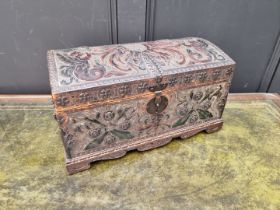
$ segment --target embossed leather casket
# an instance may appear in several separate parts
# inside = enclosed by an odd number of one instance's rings
[[[123,156],[127,151],[136,149],[142,151],[164,145],[176,137],[186,138],[201,131],[212,132],[219,129],[222,125],[221,118],[226,101],[235,63],[232,59],[217,47],[204,39],[191,37],[182,39],[153,41],[140,43],[91,47],[83,47],[60,50],[52,50],[48,52],[48,60],[53,102],[55,107],[55,117],[60,126],[66,155],[66,168],[70,174],[89,168],[91,162],[99,160],[117,158]]]

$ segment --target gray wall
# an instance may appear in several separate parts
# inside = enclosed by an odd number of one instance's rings
[[[0,93],[50,93],[46,57],[46,51],[50,49],[67,48],[85,45],[99,45],[117,43],[134,42],[166,38],[173,38],[189,36],[197,36],[205,38],[217,44],[231,56],[238,63],[237,68],[233,81],[231,92],[247,92],[268,91],[273,92],[280,91],[280,69],[279,65],[280,49],[279,33],[280,29],[280,0],[265,1],[261,0],[161,0],[48,0],[44,1],[32,0],[1,0],[0,5]]]

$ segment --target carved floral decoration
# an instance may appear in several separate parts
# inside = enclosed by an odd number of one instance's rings
[[[190,94],[184,95],[182,95],[178,94],[178,100],[179,102],[176,109],[177,114],[179,118],[172,126],[173,128],[184,125],[187,121],[190,125],[196,123],[199,119],[201,120],[205,120],[209,119],[213,117],[213,114],[208,110],[210,109],[212,105],[212,101],[211,101],[214,96],[218,96],[216,97],[219,98],[222,96],[222,87],[221,85],[216,88],[209,88],[204,91],[206,92],[204,92],[200,90],[192,90]]]
[[[226,99],[226,90],[223,84],[197,88],[190,90],[183,90],[169,95],[170,103],[166,109],[162,113],[148,114],[145,109],[139,109],[139,107],[147,105],[147,99],[138,102],[132,101],[122,104],[118,104],[100,107],[93,110],[86,110],[70,114],[69,119],[56,118],[62,124],[67,123],[67,130],[65,130],[64,137],[66,145],[66,149],[69,157],[77,152],[76,144],[81,144],[78,139],[85,140],[80,149],[87,151],[87,150],[113,146],[123,141],[127,141],[139,138],[143,138],[155,136],[176,128],[183,126],[192,125],[220,117],[225,105]]]
[[[135,109],[131,107],[125,108],[120,108],[116,110],[108,110],[104,112],[98,112],[91,114],[84,114],[78,118],[73,118],[72,121],[73,125],[72,126],[76,134],[77,133],[86,133],[90,140],[84,148],[86,150],[94,148],[100,145],[114,145],[118,141],[129,139],[133,138],[134,136],[129,130],[132,125],[131,120],[135,115]]]

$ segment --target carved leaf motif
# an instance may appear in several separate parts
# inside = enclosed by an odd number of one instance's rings
[[[99,121],[95,119],[91,119],[87,117],[85,119],[92,122],[100,125],[104,127],[106,127],[104,124]]]
[[[222,89],[221,84],[218,88],[214,89],[207,89],[205,95],[202,100],[202,101],[207,100],[205,99],[211,100],[213,96],[218,96],[218,97],[222,94],[221,91]]]
[[[175,122],[172,126],[173,128],[184,125],[188,120],[192,123],[192,121],[196,121],[198,119],[195,119],[198,118],[202,120],[212,118],[213,114],[209,111],[208,110],[211,106],[212,102],[211,101],[214,96],[216,96],[219,98],[222,94],[222,86],[220,85],[213,88],[207,88],[206,90],[202,91],[194,92],[192,89],[189,94],[183,95],[178,94],[177,101],[178,99],[179,103],[177,106],[177,110],[180,110],[179,114],[184,116]],[[188,112],[188,106],[180,106],[185,103],[190,105],[191,107],[192,105],[191,111]],[[193,112],[197,113],[195,118],[192,118],[191,116]],[[188,95],[190,99],[189,101],[188,99]],[[183,113],[188,113],[186,114]]]
[[[172,128],[174,128],[185,124],[186,122],[187,121],[194,110],[189,111],[191,112],[187,112],[189,113],[185,116],[176,121],[172,126]]]
[[[104,139],[104,138],[108,133],[109,132],[105,132],[104,134],[97,138],[92,140],[92,141],[89,142],[85,148],[85,150],[91,149],[96,147],[97,146],[101,144]]]
[[[115,129],[111,131],[112,134],[116,136],[120,139],[130,139],[134,137],[130,132],[126,131],[122,131]]]
[[[197,108],[198,115],[199,113],[199,118],[202,119],[207,119],[213,117],[212,113],[206,110],[198,109]]]
[[[60,55],[62,54],[57,53],[58,58],[61,60],[66,63],[73,64],[74,63],[73,59],[72,59],[69,57],[65,55]]]
[[[210,98],[209,97],[214,91],[215,90],[211,90],[207,89],[205,95],[202,100],[203,101],[207,99],[209,100]]]

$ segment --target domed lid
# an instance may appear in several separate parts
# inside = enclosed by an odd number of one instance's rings
[[[49,71],[52,93],[55,94],[114,84],[123,83],[153,78],[160,76],[169,75],[185,72],[236,64],[233,60],[215,45],[206,40],[200,38],[190,37],[180,39],[152,41],[148,42],[125,44],[111,45],[92,47],[81,47],[69,49],[55,50],[48,51],[48,59]]]

